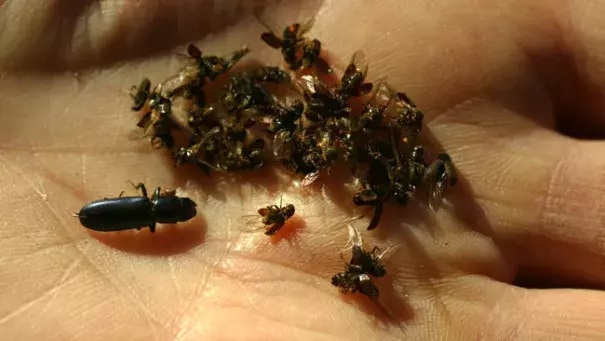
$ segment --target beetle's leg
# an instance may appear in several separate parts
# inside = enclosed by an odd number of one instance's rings
[[[140,190],[141,190],[143,196],[146,197],[148,196],[147,191],[145,185],[142,183],[138,183],[136,186],[133,182],[129,181],[128,181],[135,189]]]
[[[150,232],[154,233],[155,231],[156,224],[155,222],[153,223],[149,226]]]
[[[159,187],[157,187],[153,193],[151,197],[151,200],[154,201],[160,198],[161,196],[161,188]]]
[[[124,192],[125,191],[121,191],[118,197],[119,198],[121,198],[123,196]]]

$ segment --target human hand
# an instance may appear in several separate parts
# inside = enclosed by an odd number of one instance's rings
[[[0,241],[0,335],[7,340],[271,339],[548,340],[602,340],[605,336],[603,292],[577,289],[529,289],[511,284],[531,283],[533,287],[601,288],[605,282],[605,236],[602,232],[603,171],[602,142],[572,139],[556,132],[557,128],[575,136],[602,136],[603,44],[602,4],[591,2],[508,1],[490,2],[464,1],[323,2],[310,35],[321,40],[335,64],[345,64],[353,51],[362,48],[371,64],[369,76],[373,81],[384,77],[397,89],[408,93],[426,114],[425,143],[450,152],[462,180],[448,195],[450,203],[433,215],[415,204],[407,208],[389,207],[378,229],[363,232],[366,246],[394,244],[400,248],[385,262],[390,275],[377,281],[383,305],[394,314],[391,320],[364,297],[342,297],[329,278],[343,267],[337,252],[348,240],[344,221],[352,215],[352,204],[336,183],[337,175],[326,181],[326,189],[303,193],[291,186],[291,178],[266,171],[239,178],[238,184],[173,167],[170,160],[143,141],[130,139],[137,117],[128,109],[131,102],[125,91],[145,76],[156,82],[170,75],[177,65],[169,48],[207,36],[199,46],[205,51],[221,53],[249,44],[253,51],[248,58],[277,63],[281,56],[258,40],[262,25],[238,11],[219,11],[219,2],[75,2],[49,1],[6,1],[0,8],[0,93],[2,166],[0,213],[4,220]],[[113,196],[128,188],[127,180],[165,187],[177,186],[199,203],[199,216],[189,224],[161,227],[153,235],[146,230],[103,235],[87,232],[70,214],[89,201]],[[297,207],[297,222],[275,237],[241,232],[238,217],[275,202],[282,193]],[[277,17],[296,18],[299,2],[267,6]]]

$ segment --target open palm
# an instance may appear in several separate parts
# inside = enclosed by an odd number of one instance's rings
[[[168,157],[152,149],[146,141],[131,138],[138,116],[129,110],[128,87],[145,76],[159,82],[177,69],[173,48],[192,41],[210,53],[227,53],[247,43],[253,50],[249,58],[277,64],[281,56],[258,39],[263,27],[250,14],[261,9],[280,18],[299,19],[300,2],[291,1],[275,5],[200,1],[11,1],[0,4],[0,153],[2,168],[0,203],[0,338],[7,340],[206,340],[210,339],[399,340],[601,340],[605,338],[605,293],[583,289],[527,289],[512,284],[526,283],[534,287],[599,288],[605,284],[604,181],[605,158],[603,142],[573,139],[565,135],[603,137],[603,91],[605,87],[605,27],[602,20],[603,4],[578,1],[477,1],[465,0],[421,1],[326,1],[312,5],[317,19],[310,34],[323,41],[334,65],[344,65],[355,50],[362,49],[370,62],[370,79],[387,79],[396,89],[407,92],[426,113],[425,143],[433,153],[445,148],[451,155],[462,178],[440,211],[434,214],[421,205],[388,208],[379,228],[371,232],[362,231],[367,246],[399,245],[397,251],[386,262],[389,274],[375,282],[381,290],[381,303],[394,314],[390,319],[364,297],[343,297],[329,280],[344,264],[337,252],[347,243],[346,221],[355,209],[333,174],[304,192],[293,186],[290,175],[268,170],[234,177],[206,177],[193,169],[175,169]],[[88,233],[70,214],[87,202],[130,190],[127,180],[146,183],[148,187],[177,187],[199,203],[200,214],[191,223],[148,231],[101,234]],[[279,200],[280,195],[298,208],[294,221],[275,237],[243,232],[240,217]]]

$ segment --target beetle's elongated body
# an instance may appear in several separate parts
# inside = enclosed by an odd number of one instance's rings
[[[160,187],[155,190],[152,196],[148,198],[145,186],[140,182],[135,188],[140,189],[143,195],[134,197],[122,197],[105,199],[91,202],[83,207],[76,215],[84,227],[98,231],[119,231],[149,227],[151,232],[155,231],[156,223],[172,224],[189,220],[196,215],[196,203],[189,198],[176,196],[174,191],[162,193]]]

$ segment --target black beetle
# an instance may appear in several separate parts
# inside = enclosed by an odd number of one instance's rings
[[[196,215],[196,203],[189,198],[176,196],[174,190],[162,192],[158,186],[151,197],[147,197],[147,191],[144,184],[140,183],[136,186],[131,183],[137,189],[141,190],[143,196],[129,197],[122,197],[121,195],[117,198],[107,198],[103,200],[94,201],[86,205],[74,216],[78,217],[82,225],[87,228],[98,231],[117,231],[135,229],[139,230],[144,227],[149,227],[151,232],[155,231],[156,223],[172,224],[187,221]]]

